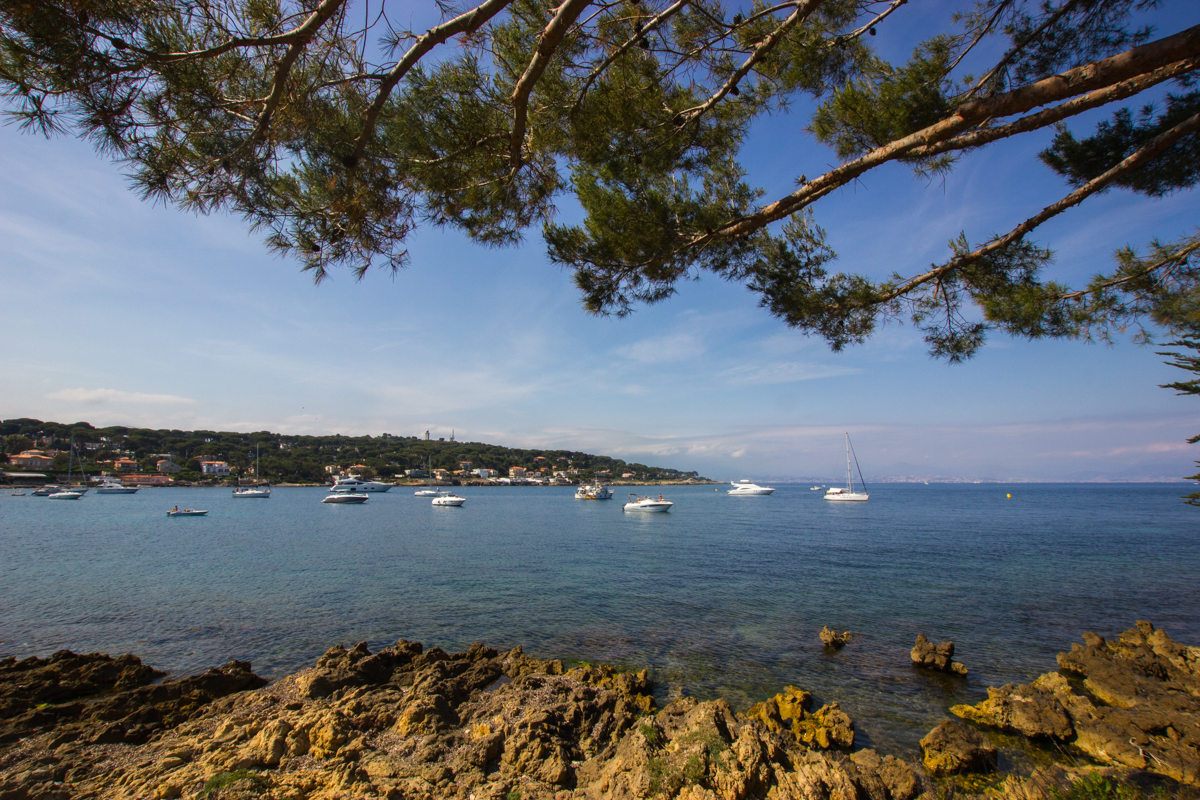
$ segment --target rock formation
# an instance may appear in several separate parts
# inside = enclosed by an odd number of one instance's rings
[[[846,645],[851,637],[851,633],[846,631],[839,633],[825,625],[819,633],[819,637],[825,647],[835,649],[840,649]]]
[[[936,645],[929,641],[924,634],[919,633],[910,654],[914,666],[965,676],[969,672],[964,664],[952,660],[955,649],[954,643],[949,641],[940,643]]]
[[[49,659],[0,660],[0,800],[171,798],[315,800],[386,798],[393,800],[620,800],[666,796],[695,800],[913,800],[933,786],[907,762],[869,750],[853,752],[854,724],[835,702],[814,711],[812,695],[793,686],[739,715],[724,701],[683,697],[657,710],[648,674],[530,659],[518,648],[503,653],[478,644],[456,655],[403,640],[374,654],[364,645],[331,648],[313,667],[265,686],[243,661],[198,675],[150,684],[159,674],[134,658],[58,653]],[[1196,786],[1200,736],[1200,650],[1180,646],[1145,622],[1112,644],[1088,633],[1085,643],[1060,656],[1060,668],[1084,683],[1089,694],[1075,690],[1064,675],[1052,672],[1027,685],[992,688],[985,702],[953,709],[959,716],[1026,735],[1070,744],[1119,770],[1150,770]],[[996,750],[962,723],[944,722],[922,740],[926,769],[934,776],[993,767]],[[1008,776],[997,791],[1018,800],[1050,800],[1055,796],[1035,781]]]
[[[1074,644],[1070,652],[1058,654],[1060,673],[1046,673],[1028,685],[1010,685],[988,689],[988,699],[974,706],[955,706],[951,712],[966,719],[1029,736],[1071,744],[1099,762],[1155,772],[1186,784],[1200,785],[1200,648],[1182,646],[1148,622],[1139,621],[1136,627],[1122,634],[1114,644],[1091,632],[1084,634],[1085,645]],[[1062,672],[1082,680],[1083,686],[1096,700],[1075,691]]]
[[[940,776],[967,773],[995,771],[997,764],[997,748],[976,731],[961,723],[949,720],[944,720],[920,741],[924,766],[931,775]]]
[[[193,679],[120,690],[88,705],[69,700],[70,714],[55,710],[23,730],[21,741],[0,747],[0,797],[13,799],[124,798],[358,798],[523,798],[632,798],[658,795],[702,799],[913,800],[925,787],[907,763],[866,749],[847,757],[824,750],[853,744],[852,722],[833,702],[812,713],[810,694],[791,687],[743,717],[722,700],[703,702],[684,697],[657,711],[646,672],[623,673],[604,667],[584,666],[566,670],[560,662],[530,659],[518,648],[503,653],[478,645],[458,655],[402,641],[373,655],[365,645],[332,648],[311,668],[259,689],[247,665],[235,663],[196,679],[215,692],[242,681],[244,690],[205,702]],[[130,737],[131,724],[141,724],[147,712],[137,708],[155,708],[159,723]],[[122,733],[97,735],[115,724]]]

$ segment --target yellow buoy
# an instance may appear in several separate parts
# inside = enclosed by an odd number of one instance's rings
[[[1011,493],[1010,493],[1006,495],[1007,499],[1011,499],[1012,497]]]

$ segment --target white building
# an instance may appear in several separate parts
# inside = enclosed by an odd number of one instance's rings
[[[226,476],[230,474],[230,468],[227,462],[219,461],[201,461],[201,472],[206,475],[224,475]]]

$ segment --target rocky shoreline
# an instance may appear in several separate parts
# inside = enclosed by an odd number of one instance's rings
[[[46,659],[0,659],[0,800],[67,800],[71,798],[351,798],[504,800],[628,798],[862,800],[938,800],[956,794],[1054,800],[1075,780],[1108,781],[1132,798],[1152,785],[1166,795],[1200,797],[1200,647],[1185,647],[1144,621],[1112,643],[1092,633],[1058,658],[1059,669],[1026,685],[989,688],[987,701],[951,710],[966,722],[946,719],[922,740],[923,761],[916,763],[854,746],[854,723],[835,701],[814,709],[811,694],[793,686],[739,714],[724,700],[679,699],[657,709],[648,673],[535,659],[516,649],[500,652],[479,644],[455,655],[406,640],[372,654],[365,644],[331,648],[314,666],[269,684],[240,661],[173,681],[131,656],[78,655],[64,650]],[[1063,758],[1028,775],[1000,774],[993,730],[1055,748]],[[926,646],[921,636],[912,660],[928,659],[930,668],[949,668],[953,648]]]

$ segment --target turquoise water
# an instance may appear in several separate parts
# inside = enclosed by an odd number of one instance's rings
[[[402,637],[456,651],[477,640],[502,648],[522,644],[531,654],[652,668],[664,698],[680,691],[702,698],[724,696],[741,709],[792,684],[812,690],[820,701],[839,700],[856,721],[860,743],[908,754],[951,704],[982,699],[985,686],[1027,680],[1054,667],[1054,655],[1090,629],[1109,636],[1148,618],[1183,642],[1200,644],[1200,510],[1182,504],[1183,485],[876,485],[869,504],[830,504],[806,486],[782,486],[773,496],[732,498],[712,487],[663,487],[676,506],[670,514],[623,514],[620,501],[575,502],[570,488],[463,488],[463,508],[436,508],[407,489],[373,495],[365,506],[322,506],[323,489],[278,488],[270,500],[233,499],[227,489],[159,489],[67,502],[0,494],[0,655],[47,654],[57,649],[137,653],[148,663],[181,675],[235,658],[252,660],[258,673],[277,677],[313,662],[330,644],[369,641],[374,649]],[[908,652],[917,633],[957,642],[958,656],[972,671],[967,679],[933,677],[911,669]],[[826,653],[815,636],[824,623],[858,635],[841,653]],[[204,518],[166,518],[174,504],[210,510]]]

